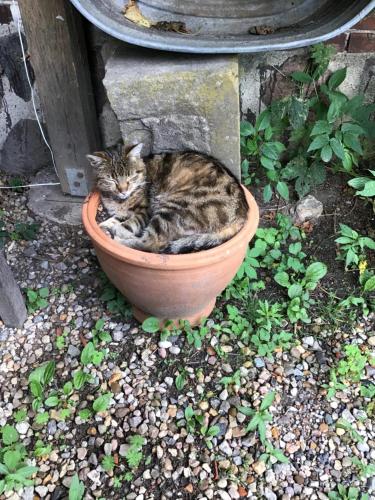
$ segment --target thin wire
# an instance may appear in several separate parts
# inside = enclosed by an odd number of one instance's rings
[[[49,150],[56,175],[59,178],[56,165],[54,156],[53,151],[46,137],[38,114],[35,99],[35,95],[33,87],[31,81],[27,65],[26,59],[26,55],[22,37],[21,27],[22,21],[18,14],[17,16],[17,23],[18,35],[20,43],[22,54],[23,61],[27,79],[29,87],[30,87],[32,103],[35,116],[42,136],[44,142]],[[45,186],[50,186],[59,185],[62,183],[59,182],[55,183],[43,183],[29,184],[17,186],[0,186],[0,189],[14,189],[30,187]],[[18,5],[16,4],[15,0],[12,2],[16,9],[18,9]],[[13,15],[15,10],[14,9],[12,13]]]
[[[58,185],[62,184],[59,182],[55,182],[57,183],[43,183],[31,184],[12,186],[0,186],[0,189],[16,189],[29,187],[40,186],[51,186]]]

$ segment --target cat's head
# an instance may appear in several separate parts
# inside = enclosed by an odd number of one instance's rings
[[[89,161],[95,170],[96,174],[96,185],[98,190],[120,200],[125,200],[136,191],[144,187],[146,182],[146,169],[145,164],[140,155],[143,144],[129,147],[124,147],[119,151],[113,151],[96,152],[91,155],[86,155]]]

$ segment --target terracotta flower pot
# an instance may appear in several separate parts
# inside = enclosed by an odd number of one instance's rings
[[[96,221],[96,215],[100,199],[99,193],[95,192],[88,196],[83,206],[83,224],[92,241],[102,268],[110,280],[128,300],[133,305],[133,314],[141,322],[147,317],[154,316],[163,319],[187,319],[194,325],[199,323],[202,318],[208,316],[214,308],[217,295],[221,293],[234,277],[244,258],[248,244],[255,233],[259,222],[259,209],[253,197],[244,187],[249,209],[247,222],[240,232],[230,240],[215,248],[190,254],[174,255],[153,254],[131,249],[114,241],[101,230]]]

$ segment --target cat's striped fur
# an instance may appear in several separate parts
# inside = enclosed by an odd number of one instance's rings
[[[87,156],[96,170],[97,180],[97,187],[100,192],[104,206],[112,217],[100,225],[115,239],[127,246],[148,252],[178,254],[207,249],[219,245],[234,236],[243,226],[247,216],[248,206],[241,186],[219,161],[207,155],[195,152],[167,153],[145,158],[140,157],[141,143],[131,149],[127,148],[118,153],[102,152]]]

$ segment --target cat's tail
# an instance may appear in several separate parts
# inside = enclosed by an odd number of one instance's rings
[[[207,233],[191,235],[180,238],[169,243],[168,247],[165,249],[165,253],[174,254],[182,254],[205,250],[218,246],[233,237],[242,227],[242,225],[237,224],[226,228],[219,232],[215,233]]]

